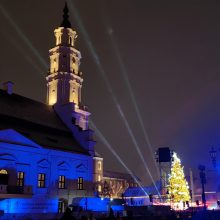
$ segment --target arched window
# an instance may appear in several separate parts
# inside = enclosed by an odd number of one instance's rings
[[[56,57],[53,62],[55,63],[53,63],[54,71],[55,73],[56,69],[57,63]]]
[[[3,169],[1,169],[0,172],[0,174],[8,174],[7,170]]]
[[[1,169],[0,172],[0,185],[8,185],[8,174],[7,170],[3,169]]]
[[[72,37],[70,37],[69,39],[69,43],[72,47],[73,40],[72,42]]]
[[[98,181],[101,181],[101,177],[102,176],[98,175]]]
[[[56,45],[62,44],[61,43],[61,35],[57,35],[56,38]]]
[[[100,172],[102,168],[101,167],[101,161],[98,161],[98,170],[100,170]]]

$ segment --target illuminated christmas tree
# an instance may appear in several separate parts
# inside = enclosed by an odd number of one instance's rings
[[[171,168],[171,173],[169,177],[169,181],[168,190],[170,197],[171,201],[174,203],[182,203],[190,200],[190,196],[188,182],[186,181],[183,169],[182,165],[181,167],[181,162],[176,153],[174,153],[173,156],[173,160]]]

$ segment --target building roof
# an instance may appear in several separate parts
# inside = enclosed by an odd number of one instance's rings
[[[101,158],[103,158],[96,150],[94,153],[94,157]]]
[[[152,187],[129,187],[129,189],[128,187],[124,193],[124,197],[137,197],[146,196],[150,194],[155,195],[157,194],[157,191]]]
[[[105,170],[103,174],[103,177],[106,178],[114,178],[121,179],[125,179],[129,181],[134,181],[133,177],[129,174],[128,173],[124,173],[113,171],[109,171]],[[140,179],[135,176],[138,180]]]
[[[13,129],[17,131],[38,144],[44,147],[49,148],[60,150],[69,151],[88,155],[88,153],[73,137],[71,132],[65,125],[58,116],[52,107],[45,104],[22,96],[15,94],[10,95],[5,91],[0,89],[0,129]]]
[[[149,194],[156,195],[159,193],[157,192],[161,190],[161,185],[159,181],[158,181],[154,184],[156,184],[157,190],[154,185],[149,186],[137,187],[128,187],[124,193],[124,197],[139,197],[149,195]]]

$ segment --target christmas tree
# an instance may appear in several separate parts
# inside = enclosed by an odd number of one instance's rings
[[[188,183],[185,178],[183,167],[181,167],[181,162],[176,153],[173,154],[173,159],[171,169],[171,173],[169,177],[169,181],[168,190],[170,197],[171,201],[174,203],[182,203],[190,200],[189,188]]]

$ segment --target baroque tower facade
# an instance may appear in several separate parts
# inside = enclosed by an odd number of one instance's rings
[[[63,11],[63,20],[60,26],[54,30],[55,37],[56,43],[55,47],[49,50],[50,64],[48,75],[46,78],[47,82],[47,101],[48,105],[64,105],[70,103],[74,103],[74,112],[75,124],[79,126],[83,130],[88,130],[88,121],[90,113],[85,110],[85,106],[82,105],[81,100],[81,93],[82,85],[83,81],[82,74],[79,70],[80,66],[81,53],[75,47],[75,42],[77,37],[77,33],[71,27],[71,23],[69,22],[68,9],[66,4]]]

